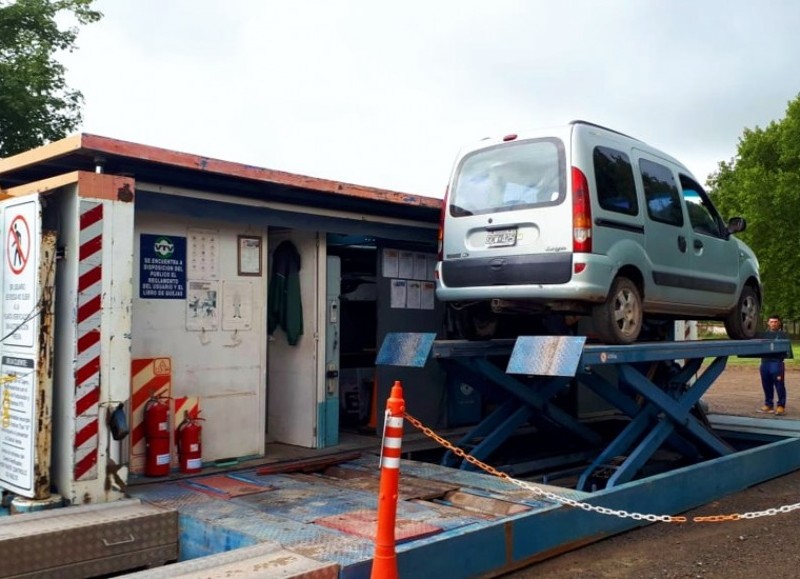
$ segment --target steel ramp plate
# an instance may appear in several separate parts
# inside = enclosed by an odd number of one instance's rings
[[[517,338],[506,370],[508,374],[573,377],[576,373],[586,339],[586,336],[522,336]]]
[[[432,333],[387,333],[376,358],[376,365],[381,365],[415,367],[424,367],[429,357],[436,334]]]
[[[182,481],[178,484],[199,492],[206,493],[218,498],[225,499],[273,490],[274,487],[255,484],[226,475],[214,475],[196,479]]]
[[[371,539],[376,538],[377,522],[377,511],[369,510],[360,510],[322,518],[315,520],[315,524],[340,531],[349,534]],[[413,540],[433,535],[441,532],[442,528],[420,521],[397,518],[395,524],[395,539],[397,543]]]

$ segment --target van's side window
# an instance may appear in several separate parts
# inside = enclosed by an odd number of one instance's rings
[[[678,186],[673,173],[669,167],[644,159],[640,159],[639,166],[644,188],[648,214],[652,220],[677,226],[683,226],[684,221]]]
[[[681,174],[680,177],[680,182],[691,226],[695,232],[718,237],[723,237],[722,231],[724,230],[721,219],[703,190],[700,185],[690,178]]]
[[[610,211],[631,215],[636,215],[639,211],[632,166],[629,158],[626,153],[608,147],[596,146],[593,152],[593,159],[598,202],[601,208]]]

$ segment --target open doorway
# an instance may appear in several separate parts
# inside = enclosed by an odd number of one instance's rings
[[[340,330],[339,343],[339,426],[341,431],[365,434],[375,433],[375,359],[377,352],[377,256],[374,241],[371,245],[362,240],[360,243],[332,244],[329,240],[328,257],[338,258],[340,267],[339,296]]]

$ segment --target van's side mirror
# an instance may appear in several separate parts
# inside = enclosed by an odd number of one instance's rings
[[[728,232],[732,234],[738,233],[744,231],[746,228],[746,220],[742,217],[733,217],[729,219],[727,227]]]

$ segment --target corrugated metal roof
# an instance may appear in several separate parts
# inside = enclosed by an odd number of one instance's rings
[[[6,189],[73,171],[94,171],[99,164],[104,173],[129,176],[139,181],[236,196],[351,211],[365,211],[373,214],[394,216],[425,221],[437,221],[442,200],[434,198],[301,175],[227,161],[84,133],[80,134],[10,157],[0,160],[0,188]]]

